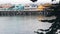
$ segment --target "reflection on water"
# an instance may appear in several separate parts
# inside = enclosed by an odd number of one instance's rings
[[[38,21],[37,16],[0,16],[0,34],[37,34],[33,32],[38,29],[45,29],[49,28],[51,24],[50,23],[46,23],[40,22]]]

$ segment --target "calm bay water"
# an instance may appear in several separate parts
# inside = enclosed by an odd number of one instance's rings
[[[0,34],[37,34],[33,32],[38,29],[46,29],[50,27],[52,25],[49,23],[45,23],[38,21],[37,16],[0,16]]]

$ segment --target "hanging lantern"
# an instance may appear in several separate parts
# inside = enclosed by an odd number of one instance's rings
[[[57,0],[53,0],[51,1],[55,1]]]
[[[31,0],[32,2],[36,2],[38,0]]]

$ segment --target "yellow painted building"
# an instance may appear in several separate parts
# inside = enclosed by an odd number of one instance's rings
[[[42,6],[44,5],[39,5],[38,8],[39,11],[43,11],[46,7]]]
[[[42,5],[38,5],[38,9],[39,11],[43,11],[44,9],[49,7],[53,5],[52,4],[46,3]]]

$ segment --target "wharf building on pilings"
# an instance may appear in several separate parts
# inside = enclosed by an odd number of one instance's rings
[[[43,16],[51,15],[51,12],[55,10],[50,7],[55,6],[57,6],[52,4],[46,3],[44,4],[39,4],[41,5],[35,4],[25,4],[27,5],[20,4],[14,5],[16,4],[1,4],[0,7],[0,16],[11,16],[24,15],[45,15]]]

